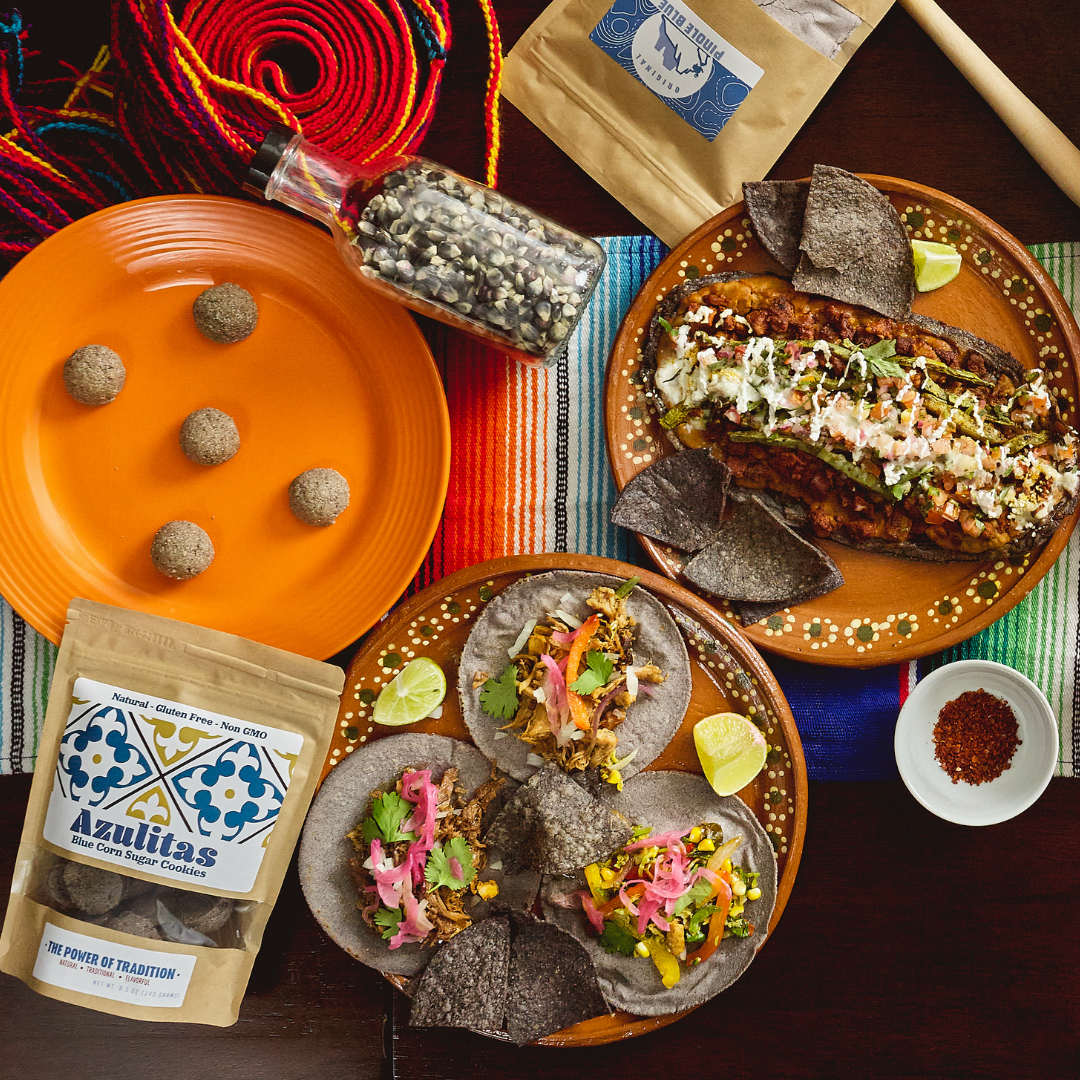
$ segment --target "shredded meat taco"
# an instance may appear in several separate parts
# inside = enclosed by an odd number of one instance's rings
[[[490,899],[498,892],[501,879],[486,866],[486,846],[479,840],[486,813],[498,797],[504,780],[493,778],[491,763],[469,744],[441,736],[408,733],[375,740],[335,767],[319,790],[305,825],[299,852],[300,880],[310,907],[328,934],[352,956],[381,971],[413,976],[423,969],[436,946],[456,936],[477,917],[479,898]]]
[[[615,784],[646,766],[663,750],[681,722],[689,701],[691,682],[689,661],[680,631],[662,604],[631,580],[590,573],[558,571],[525,578],[509,586],[489,602],[466,643],[458,671],[463,717],[478,748],[516,779],[526,780],[547,760],[568,771],[590,771]]]
[[[367,813],[347,835],[356,852],[350,864],[358,881],[358,906],[364,921],[386,940],[390,950],[405,944],[433,945],[448,940],[473,923],[468,905],[478,887],[477,876],[486,866],[485,848],[479,839],[483,816],[503,781],[492,778],[469,795],[461,786],[459,770],[452,766],[441,769],[405,767],[393,785],[372,792]]]

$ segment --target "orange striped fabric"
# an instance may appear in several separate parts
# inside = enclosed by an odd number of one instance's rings
[[[521,365],[478,341],[431,326],[426,331],[444,375],[453,440],[449,488],[444,516],[434,542],[413,586],[417,590],[460,568],[503,555],[571,550],[626,559],[632,542],[606,521],[615,492],[604,454],[601,392],[607,355],[623,312],[665,250],[653,237],[618,237],[601,240],[609,256],[602,282],[566,352],[556,365],[546,369]]]

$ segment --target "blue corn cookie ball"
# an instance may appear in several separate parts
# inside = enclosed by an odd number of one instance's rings
[[[122,389],[126,380],[126,370],[120,356],[114,351],[106,346],[98,344],[89,344],[76,349],[64,363],[63,378],[67,391],[76,401],[89,406],[98,407],[112,402]]]
[[[204,290],[194,301],[192,312],[196,326],[205,337],[217,343],[230,344],[244,340],[255,330],[259,314],[257,305],[252,295],[245,289],[231,282],[226,282]]]
[[[214,547],[207,533],[195,523],[184,520],[176,520],[165,523],[156,533],[151,544],[151,559],[156,569],[166,576],[178,581],[193,578],[207,569],[215,556]]]
[[[346,479],[336,470],[328,468],[316,468],[305,471],[291,482],[288,493],[290,510],[300,521],[317,526],[330,526],[349,505],[350,491]]]

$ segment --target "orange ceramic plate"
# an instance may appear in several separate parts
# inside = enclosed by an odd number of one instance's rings
[[[691,701],[682,724],[662,754],[648,768],[701,772],[691,733],[695,722],[708,715],[729,710],[752,716],[763,729],[770,746],[767,766],[739,795],[761,821],[771,837],[778,861],[778,893],[768,933],[774,931],[792,890],[804,843],[807,809],[807,775],[800,737],[784,695],[759,653],[716,610],[683,587],[656,574],[621,562],[580,554],[540,554],[497,559],[458,571],[401,604],[366,640],[349,667],[335,734],[322,776],[367,742],[407,730],[437,734],[469,741],[456,690],[458,660],[467,637],[486,604],[506,586],[529,574],[562,569],[641,577],[640,585],[664,603],[682,630],[691,663],[692,682]],[[450,689],[439,718],[429,718],[405,729],[380,727],[370,719],[376,694],[415,656],[426,656],[442,666]],[[565,1047],[596,1045],[640,1035],[673,1022],[693,1010],[646,1018],[621,1012],[599,1016],[539,1040],[543,1045]],[[396,986],[402,986],[401,977],[390,975]],[[485,1033],[503,1039],[501,1032]]]
[[[360,636],[398,599],[424,557],[442,512],[449,472],[449,418],[440,376],[421,333],[405,310],[363,288],[344,267],[329,236],[312,225],[265,206],[217,197],[171,196],[134,201],[90,215],[43,242],[0,281],[0,308],[5,314],[0,353],[0,592],[37,630],[58,642],[68,602],[74,595],[213,627],[318,658],[328,657]],[[190,305],[202,290],[221,281],[233,281],[252,292],[261,311],[255,333],[234,346],[211,343],[194,327]],[[78,404],[65,392],[61,366],[73,349],[92,342],[118,351],[127,368],[127,384],[114,402],[96,409]],[[159,525],[176,518],[198,522],[211,536],[217,554],[209,570],[185,583],[167,580],[149,562],[149,544]],[[288,511],[287,488],[294,476],[312,467],[334,467],[349,480],[351,505],[330,528],[303,525]],[[235,458],[217,468],[194,465],[179,450],[178,429],[189,412],[208,405],[232,415],[243,440]]]
[[[793,658],[826,665],[865,667],[918,658],[951,646],[981,631],[1022,600],[1048,571],[1064,547],[1080,513],[1078,509],[1042,550],[1024,559],[936,564],[914,562],[822,542],[845,576],[845,586],[820,598],[778,613],[745,629],[756,646]],[[1012,352],[1025,367],[1044,367],[1068,424],[1078,426],[1080,329],[1059,291],[1040,264],[1017,240],[979,212],[942,193],[905,181],[881,176],[864,177],[887,194],[914,238],[955,244],[964,256],[959,277],[939,290],[916,296],[913,310],[967,330]],[[625,318],[614,345],[606,376],[606,425],[609,459],[619,489],[652,461],[675,451],[640,389],[640,343],[658,302],[669,289],[689,278],[730,271],[782,272],[754,236],[742,202],[710,220],[673,250],[648,279]],[[663,572],[678,580],[683,564],[677,551],[642,536],[643,544]],[[730,620],[737,621],[726,602],[710,597]]]

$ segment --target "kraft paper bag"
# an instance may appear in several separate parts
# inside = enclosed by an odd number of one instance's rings
[[[670,247],[726,207],[741,200],[741,183],[763,179],[849,60],[894,2],[887,0],[771,0],[765,11],[753,0],[555,0],[509,52],[501,88],[507,98]]]
[[[320,774],[334,728],[344,673],[339,668],[215,630],[78,599],[71,602],[55,670],[0,946],[0,967],[45,996],[125,1017],[227,1026],[235,1022],[254,960]]]

